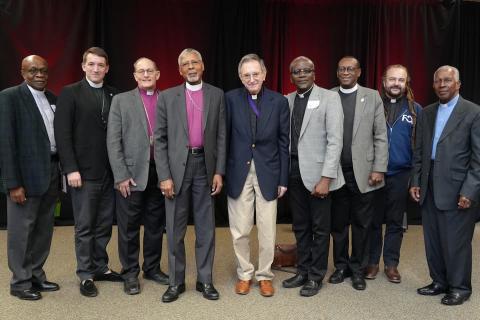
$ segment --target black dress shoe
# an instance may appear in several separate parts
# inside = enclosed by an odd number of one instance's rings
[[[41,294],[40,292],[33,289],[17,290],[11,289],[10,292],[11,295],[14,296],[18,297],[19,299],[26,300],[38,300],[42,298]]]
[[[119,282],[123,282],[123,280],[119,273],[116,272],[112,270],[109,270],[110,272],[95,275],[94,278],[95,281],[104,281]]]
[[[417,293],[421,295],[433,296],[438,295],[444,293],[446,293],[446,288],[434,282],[429,285],[418,289],[417,288]]]
[[[351,277],[352,283],[352,287],[357,290],[365,290],[366,288],[366,283],[363,275],[361,274],[353,274]]]
[[[196,284],[196,290],[200,292],[202,292],[203,297],[209,300],[218,300],[219,298],[219,293],[211,283],[202,283],[197,281]]]
[[[32,283],[32,289],[36,290],[34,291],[45,292],[52,291],[56,291],[60,289],[59,285],[56,283],[51,282],[47,281],[45,281],[41,283]]]
[[[172,302],[178,299],[179,295],[184,292],[185,292],[185,284],[178,284],[180,285],[171,286],[170,285],[164,294],[163,294],[162,298],[162,302],[169,303],[167,302]]]
[[[463,294],[456,292],[450,292],[452,293],[447,293],[441,300],[441,302],[442,304],[451,306],[452,305],[460,305],[464,302],[468,300],[470,296],[470,294]]]
[[[141,293],[140,292],[140,287],[138,279],[139,278],[133,277],[125,280],[124,281],[124,292],[129,295],[133,295]]]
[[[347,269],[336,269],[335,271],[330,277],[328,281],[330,283],[334,284],[338,284],[343,282],[345,278],[347,278],[351,276],[351,271]]]
[[[281,285],[285,288],[296,288],[304,285],[307,281],[308,280],[307,275],[297,273],[296,275],[283,281]]]
[[[151,280],[163,285],[168,285],[169,283],[169,276],[160,270],[157,274],[157,272],[145,273],[144,271],[143,277],[148,280]]]
[[[306,297],[310,297],[315,295],[318,293],[322,286],[322,284],[320,281],[308,280],[303,286],[301,290],[300,291],[300,295]]]
[[[90,297],[94,297],[98,295],[98,290],[95,285],[93,281],[94,280],[89,279],[88,280],[82,281],[80,284],[80,292],[83,296]]]

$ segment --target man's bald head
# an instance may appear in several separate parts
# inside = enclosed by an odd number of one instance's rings
[[[47,85],[48,75],[48,65],[47,61],[43,58],[37,55],[31,55],[26,57],[22,60],[21,71],[22,76],[27,84],[33,88],[37,90],[43,91]]]

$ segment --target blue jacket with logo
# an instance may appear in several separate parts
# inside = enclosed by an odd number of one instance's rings
[[[387,122],[387,129],[389,149],[389,158],[387,171],[387,175],[393,175],[405,170],[411,169],[412,165],[412,141],[413,121],[412,116],[408,108],[408,101],[404,99],[401,113],[392,126]],[[422,110],[421,106],[415,102],[414,106],[418,119]]]

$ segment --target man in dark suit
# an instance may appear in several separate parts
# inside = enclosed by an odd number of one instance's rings
[[[460,305],[471,296],[472,248],[471,244],[475,227],[476,211],[474,207],[479,201],[480,189],[480,107],[459,95],[460,79],[458,70],[450,66],[442,66],[434,73],[433,88],[440,101],[425,108],[418,124],[414,154],[410,194],[421,206],[426,254],[430,275],[433,281],[430,285],[418,289],[417,292],[422,295],[435,295],[446,293],[440,303],[447,305]]]
[[[368,234],[374,214],[374,191],[384,186],[384,174],[387,170],[388,154],[387,132],[385,120],[384,107],[378,91],[360,86],[357,82],[361,74],[360,62],[355,58],[347,55],[338,61],[337,74],[340,86],[331,90],[338,92],[341,100],[344,116],[344,123],[343,146],[341,157],[342,170],[345,180],[345,185],[332,193],[332,224],[331,231],[333,242],[333,252],[335,271],[329,278],[329,282],[335,284],[343,282],[345,278],[351,275],[352,287],[357,290],[366,290],[366,284],[363,273],[368,261]],[[349,227],[350,223],[352,231],[352,249],[349,255]]]
[[[165,228],[165,207],[164,198],[158,186],[153,150],[153,132],[155,124],[155,111],[159,92],[156,88],[156,83],[160,77],[160,73],[155,62],[147,58],[140,58],[134,64],[134,77],[139,87],[130,91],[116,95],[113,99],[109,115],[107,134],[107,147],[116,190],[116,207],[118,227],[118,243],[120,260],[123,267],[121,275],[124,280],[124,291],[128,294],[140,294],[140,288],[138,277],[140,271],[139,262],[140,240],[140,227],[143,218],[144,229],[143,246],[143,264],[144,278],[155,281],[161,284],[168,284],[168,276],[161,271],[160,264],[162,249],[163,232]]]
[[[53,127],[56,97],[45,89],[48,77],[48,64],[41,56],[32,55],[22,59],[21,74],[25,81],[20,85],[6,89],[0,93],[0,165],[2,169],[2,176],[5,182],[7,198],[7,214],[8,220],[7,247],[8,265],[13,275],[10,284],[10,294],[25,300],[41,300],[41,291],[55,291],[59,289],[58,284],[47,281],[43,266],[49,254],[54,224],[54,209],[60,188],[58,157]]]
[[[93,280],[121,281],[119,274],[109,269],[106,248],[111,236],[115,205],[112,173],[109,164],[106,143],[106,133],[108,116],[111,100],[117,89],[104,84],[104,78],[109,69],[107,53],[102,49],[95,46],[85,51],[83,55],[82,68],[85,73],[85,79],[63,88],[58,99],[58,108],[55,120],[55,131],[62,170],[66,175],[72,202],[73,211],[75,222],[75,246],[77,261],[77,275],[80,280],[80,291],[82,295],[90,297],[97,296],[98,292]]]
[[[162,297],[163,302],[174,302],[185,289],[185,254],[184,239],[190,210],[193,211],[196,239],[195,250],[197,273],[196,290],[201,292],[206,299],[215,300],[219,299],[219,294],[213,285],[212,274],[215,246],[215,231],[214,196],[221,192],[225,170],[226,143],[224,97],[223,91],[202,81],[204,66],[201,54],[195,49],[187,48],[180,53],[178,60],[180,75],[184,78],[185,83],[161,92],[158,99],[155,137],[155,159],[160,187],[166,198],[166,225],[169,254],[169,287]]]
[[[263,61],[257,54],[248,54],[241,59],[238,68],[238,73],[244,87],[229,91],[226,95],[227,131],[229,149],[226,178],[227,182],[229,221],[237,263],[237,275],[238,279],[235,290],[237,294],[248,294],[253,276],[259,281],[260,294],[267,297],[274,296],[274,289],[272,285],[273,274],[270,267],[273,262],[276,230],[277,200],[285,194],[288,182],[289,158],[289,111],[288,102],[284,96],[263,87],[267,71]],[[250,260],[249,236],[254,222],[254,212],[256,212],[256,222],[258,231],[259,251],[258,271],[254,272],[255,268]]]

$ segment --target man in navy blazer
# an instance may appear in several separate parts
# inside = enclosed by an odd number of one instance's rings
[[[54,291],[59,289],[58,284],[47,281],[43,266],[48,256],[53,232],[54,218],[54,210],[59,190],[59,166],[53,127],[56,97],[45,89],[48,78],[48,64],[41,56],[32,55],[23,59],[21,72],[25,82],[20,85],[6,89],[0,93],[0,165],[5,183],[7,198],[8,231],[7,236],[8,265],[12,273],[10,284],[10,294],[24,300],[37,300],[41,298],[41,291]]]
[[[227,186],[229,219],[235,253],[237,260],[237,272],[238,280],[235,290],[237,294],[248,294],[254,273],[254,267],[250,260],[249,234],[253,226],[255,210],[259,245],[259,263],[255,276],[260,286],[260,293],[264,296],[271,296],[275,293],[272,284],[273,274],[271,270],[274,254],[277,206],[277,199],[283,196],[287,189],[289,164],[289,112],[288,101],[280,94],[262,87],[267,73],[263,60],[255,54],[248,54],[241,59],[238,68],[239,76],[244,86],[226,93],[228,151],[226,176]]]

